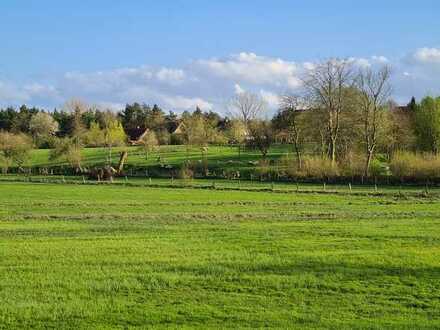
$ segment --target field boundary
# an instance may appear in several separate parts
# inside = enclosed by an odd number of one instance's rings
[[[302,189],[299,185],[292,184],[292,189],[276,187],[275,183],[269,183],[267,187],[226,186],[219,184],[214,180],[209,183],[200,183],[176,181],[158,183],[121,181],[98,181],[64,178],[59,179],[51,178],[37,178],[29,177],[11,178],[13,177],[5,178],[0,178],[0,184],[5,183],[57,184],[64,185],[114,186],[123,187],[134,187],[180,189],[194,189],[205,190],[228,191],[259,192],[266,192],[282,194],[296,193],[297,194],[313,194],[334,195],[382,197],[386,196],[390,197],[401,198],[413,197],[426,198],[440,197],[440,191],[428,190],[427,187],[420,187],[420,190],[412,190],[400,189],[397,191],[376,190],[369,191],[365,190],[353,191],[351,187],[347,187],[346,191],[341,189],[337,190],[324,184],[321,189],[315,188]]]

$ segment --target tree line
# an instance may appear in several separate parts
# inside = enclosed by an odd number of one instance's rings
[[[267,118],[268,106],[260,95],[247,92],[239,93],[229,102],[227,116],[211,111],[203,111],[198,107],[192,112],[186,111],[179,115],[171,111],[167,113],[157,105],[151,106],[137,103],[129,104],[122,111],[116,112],[92,106],[78,100],[68,101],[61,110],[56,109],[51,112],[23,105],[19,109],[9,108],[0,110],[0,159],[5,169],[13,165],[22,166],[30,148],[51,148],[51,159],[65,157],[77,171],[81,171],[81,149],[86,146],[93,147],[102,146],[108,149],[108,164],[112,163],[112,147],[130,144],[142,146],[146,155],[158,145],[175,144],[205,147],[211,144],[225,144],[236,145],[239,155],[243,146],[259,149],[264,162],[272,143],[290,144],[293,157],[289,159],[289,166],[296,175],[307,172],[317,176],[324,174],[313,174],[311,168],[326,169],[326,173],[336,173],[342,165],[350,164],[357,174],[367,177],[385,171],[382,164],[387,163],[393,167],[393,158],[404,158],[403,153],[418,153],[422,159],[435,158],[439,151],[440,143],[440,97],[425,97],[418,103],[413,97],[407,105],[399,106],[391,99],[392,86],[390,80],[392,73],[388,66],[376,67],[358,67],[349,60],[330,59],[316,64],[302,76],[302,88],[295,94],[279,95],[279,109],[272,118]]]

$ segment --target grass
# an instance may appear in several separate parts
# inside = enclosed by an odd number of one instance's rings
[[[0,328],[125,328],[132,327],[155,328],[259,328],[263,327],[308,329],[384,329],[435,329],[440,327],[440,201],[437,197],[360,195],[242,191],[227,191],[106,185],[61,185],[0,182]]]
[[[165,145],[157,148],[157,150],[150,153],[148,159],[143,151],[138,147],[119,147],[113,148],[113,162],[116,164],[119,159],[119,152],[123,150],[128,150],[129,156],[126,165],[146,168],[151,167],[156,167],[162,164],[168,165],[176,167],[180,167],[185,160],[199,161],[203,159],[201,148],[193,146],[189,148],[182,145]],[[227,169],[230,168],[243,170],[256,167],[254,163],[261,160],[261,155],[258,150],[242,150],[239,156],[238,147],[232,146],[209,146],[206,156],[211,168]],[[104,148],[83,148],[82,153],[84,166],[105,165],[108,154],[108,150]],[[64,159],[53,161],[49,160],[49,149],[37,149],[32,152],[28,166],[47,167],[57,165],[68,165]],[[291,146],[285,145],[274,145],[268,154],[268,159],[277,159],[291,150]],[[157,161],[160,155],[161,161]]]
[[[185,179],[163,178],[148,178],[140,177],[115,177],[112,183],[114,185],[119,185],[143,187],[184,188],[225,190],[250,191],[268,191],[282,193],[292,193],[292,192],[337,194],[358,195],[391,195],[403,197],[406,196],[436,196],[440,195],[440,187],[436,185],[425,186],[405,184],[401,186],[397,185],[345,184],[336,184],[332,183],[328,184],[316,183],[270,182],[257,180],[219,179]],[[19,175],[11,174],[9,175],[0,175],[0,182],[19,182],[52,183],[87,184],[87,185],[112,184],[109,182],[98,182],[95,180],[91,180],[86,176],[39,175]]]

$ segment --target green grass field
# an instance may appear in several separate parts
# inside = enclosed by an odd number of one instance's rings
[[[428,198],[415,195],[399,197],[394,194],[381,196],[363,195],[237,191],[93,185],[34,184],[0,182],[0,327],[5,329],[22,328],[192,328],[257,328],[261,327],[311,329],[440,329],[440,199],[434,196]]]
[[[162,165],[166,165],[178,168],[187,160],[194,161],[201,161],[205,156],[203,155],[200,147],[193,146],[188,148],[182,145],[168,145],[158,147],[154,152],[150,152],[147,160],[146,155],[139,147],[121,147],[113,148],[112,155],[113,164],[117,164],[119,159],[119,152],[122,150],[127,150],[129,155],[126,164],[130,166],[146,168]],[[261,160],[261,155],[258,150],[244,150],[243,146],[240,155],[236,146],[209,146],[206,155],[210,168],[224,169],[245,170],[254,169],[257,161]],[[49,160],[49,149],[34,149],[26,166],[41,167],[68,165],[66,161],[62,158],[54,161]],[[82,152],[84,166],[101,166],[107,163],[108,150],[104,148],[84,148]],[[292,147],[287,145],[274,145],[270,150],[267,158],[275,160],[292,151]]]

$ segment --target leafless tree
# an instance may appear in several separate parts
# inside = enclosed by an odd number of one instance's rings
[[[274,131],[272,125],[270,121],[260,120],[253,120],[249,125],[250,138],[248,142],[250,145],[256,147],[260,152],[264,160],[266,157],[270,147],[274,141]]]
[[[364,172],[365,176],[369,176],[369,168],[377,146],[379,136],[382,134],[386,125],[385,114],[386,104],[391,94],[391,87],[389,82],[391,73],[390,67],[384,65],[381,69],[375,70],[368,68],[359,70],[356,79],[356,86],[359,91],[360,95],[357,99],[362,121],[363,131],[363,137],[365,146],[366,160]]]
[[[303,128],[301,124],[299,119],[300,111],[300,107],[302,102],[298,96],[294,95],[282,95],[280,103],[280,111],[281,119],[286,121],[287,128],[288,130],[289,138],[294,147],[297,159],[298,170],[302,168],[302,160],[303,138]]]
[[[232,111],[234,116],[239,118],[243,122],[247,129],[249,129],[249,125],[251,121],[257,118],[266,111],[267,105],[261,96],[251,93],[247,92],[243,92],[238,94],[232,99],[231,104]]]
[[[353,66],[351,61],[347,60],[332,59],[316,65],[312,70],[308,71],[303,81],[307,99],[310,103],[310,108],[321,109],[326,113],[326,123],[329,142],[329,155],[332,162],[336,162],[336,151],[340,130],[340,118],[345,106],[346,98],[346,91],[353,85]]]
[[[83,123],[82,119],[82,115],[89,109],[88,105],[80,99],[69,99],[64,105],[64,110],[73,114],[73,120],[72,127],[73,125],[72,137],[76,145],[77,149],[79,149],[83,138],[86,132],[86,128]]]

